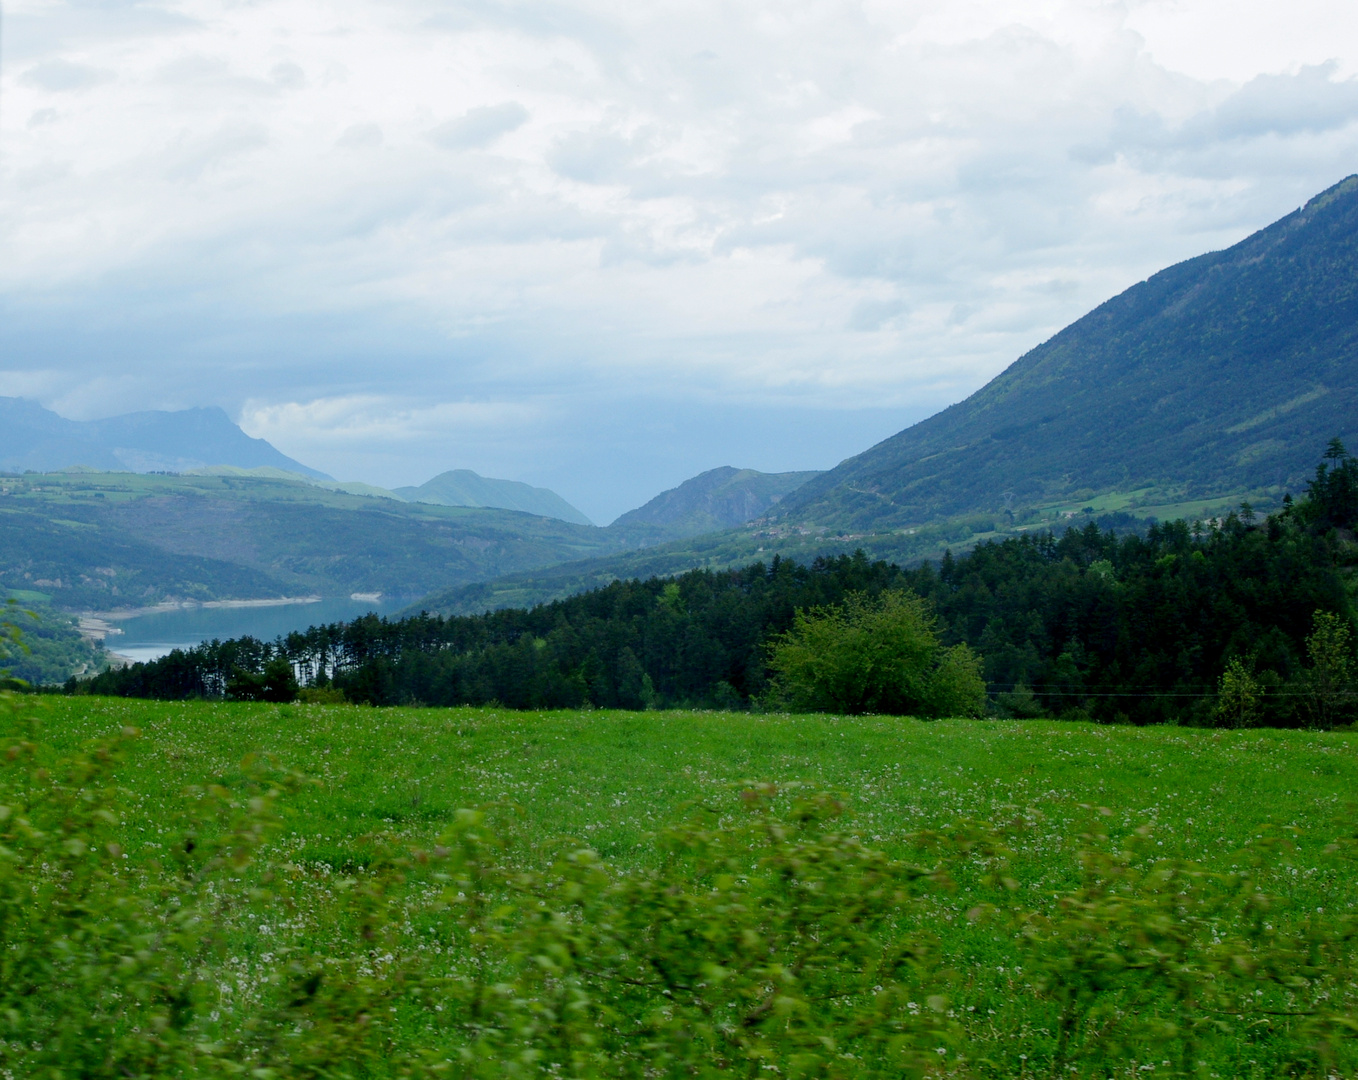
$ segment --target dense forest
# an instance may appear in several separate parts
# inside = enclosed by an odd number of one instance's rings
[[[301,684],[372,704],[499,704],[511,708],[704,706],[739,709],[768,702],[769,642],[792,627],[796,612],[897,589],[917,593],[931,606],[944,645],[968,644],[982,656],[992,710],[1000,716],[1056,716],[1139,723],[1222,721],[1235,707],[1235,722],[1294,725],[1335,722],[1347,716],[1352,665],[1350,576],[1358,565],[1358,462],[1335,440],[1302,498],[1261,519],[1246,506],[1220,520],[1155,524],[1142,535],[1118,535],[1092,522],[1059,536],[1045,531],[978,545],[969,553],[907,570],[858,553],[801,564],[778,558],[728,572],[692,571],[675,578],[625,581],[540,607],[450,618],[425,615],[391,621],[374,616],[316,628],[268,643],[248,638],[216,643],[67,685],[74,692],[153,697],[290,697]]]

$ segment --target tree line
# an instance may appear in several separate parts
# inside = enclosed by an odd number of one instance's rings
[[[781,702],[775,648],[809,611],[848,627],[843,613],[895,594],[918,597],[930,613],[939,649],[966,646],[979,656],[992,713],[1003,716],[1059,716],[1141,724],[1177,721],[1293,726],[1344,722],[1353,706],[1352,581],[1358,562],[1358,462],[1335,440],[1301,498],[1262,518],[1246,505],[1218,520],[1153,524],[1141,535],[1117,534],[1093,522],[1060,535],[1046,530],[979,544],[971,552],[910,568],[869,560],[862,552],[800,564],[783,558],[726,571],[694,570],[674,578],[623,581],[535,608],[447,618],[425,613],[401,620],[367,616],[264,642],[249,638],[213,643],[67,685],[72,692],[167,698],[208,697],[286,699],[301,690],[373,704],[497,704],[513,708],[777,707]]]

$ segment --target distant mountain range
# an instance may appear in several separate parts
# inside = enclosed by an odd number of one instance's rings
[[[103,471],[149,472],[184,472],[207,466],[224,465],[247,469],[268,467],[319,479],[330,478],[282,454],[265,440],[248,437],[219,407],[137,412],[94,421],[72,421],[23,398],[0,397],[0,472],[49,472],[80,465]]]
[[[173,475],[138,475],[126,470],[100,472],[86,467],[0,476],[0,595],[15,590],[44,594],[62,610],[132,608],[176,601],[200,602],[308,595],[335,597],[372,593],[411,599],[512,574],[652,547],[697,528],[683,501],[670,498],[666,523],[636,522],[604,528],[560,520],[557,513],[533,514],[522,510],[409,501],[383,489],[309,478],[270,466],[212,465]],[[725,484],[724,505],[752,512],[768,504],[767,477],[752,471],[725,470],[741,481]],[[539,509],[573,511],[549,492],[466,474],[452,476],[484,499],[486,492],[537,493]],[[742,484],[764,491],[747,502],[741,499]],[[703,515],[712,510],[701,494],[694,504]],[[773,488],[787,488],[786,478],[774,481]]]
[[[391,489],[395,495],[406,501],[451,506],[497,508],[515,510],[583,525],[593,524],[586,516],[550,489],[529,486],[522,482],[485,478],[470,470],[460,469],[442,473],[420,486]]]
[[[79,465],[111,470],[215,473],[197,477],[0,477],[0,586],[50,591],[59,607],[264,595],[303,589],[330,596],[373,591],[424,597],[430,610],[463,611],[535,602],[626,576],[864,549],[876,556],[908,560],[1016,530],[1099,518],[1123,528],[1144,517],[1206,516],[1246,497],[1269,505],[1301,489],[1330,438],[1338,436],[1358,449],[1358,177],[1351,177],[1238,245],[1173,266],[1113,298],[1027,354],[966,400],[824,472],[768,474],[726,467],[704,472],[600,529],[551,491],[456,470],[398,492],[332,481],[240,431],[219,409],[137,414],[87,423],[70,422],[28,401],[0,398],[0,470],[17,471]]]
[[[26,399],[0,397],[0,473],[55,472],[81,467],[95,471],[210,475],[273,480],[304,478],[336,492],[442,506],[510,510],[587,526],[593,522],[554,491],[520,482],[484,477],[466,468],[447,471],[421,485],[387,489],[359,483],[340,482],[281,453],[265,440],[249,437],[218,407],[139,412],[93,421],[73,421]],[[614,521],[614,535],[631,537],[639,544],[656,543],[734,527],[766,512],[816,472],[769,474],[724,466],[695,477]]]
[[[1123,292],[1034,349],[969,398],[857,455],[796,490],[775,511],[783,521],[861,530],[907,527],[967,512],[1020,513],[1026,508],[1081,501],[1117,491],[1129,507],[1240,492],[1280,493],[1301,487],[1330,437],[1358,443],[1358,177],[1350,177],[1236,246],[1180,263]]]
[[[78,467],[110,472],[246,475],[275,479],[298,476],[326,483],[334,490],[446,506],[510,509],[588,526],[591,521],[554,492],[513,481],[484,478],[468,470],[447,471],[423,485],[394,491],[363,484],[334,482],[332,478],[281,453],[266,440],[249,437],[219,408],[211,407],[172,411],[145,411],[92,421],[72,421],[28,399],[0,397],[0,472],[53,472]]]

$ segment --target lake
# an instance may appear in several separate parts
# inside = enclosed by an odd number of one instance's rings
[[[122,620],[110,620],[110,625],[124,632],[107,636],[104,643],[110,651],[142,663],[166,655],[175,648],[187,649],[206,641],[249,636],[267,640],[316,625],[351,620],[369,612],[388,615],[410,604],[408,599],[383,597],[377,600],[331,599],[266,607],[238,608],[187,608],[138,616]]]

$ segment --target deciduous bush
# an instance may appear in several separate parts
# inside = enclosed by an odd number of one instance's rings
[[[1212,716],[1218,726],[1233,728],[1245,728],[1257,724],[1262,716],[1264,689],[1243,661],[1232,657],[1221,677],[1216,707]]]
[[[1319,609],[1314,614],[1313,630],[1306,643],[1310,667],[1305,676],[1305,701],[1310,727],[1328,728],[1353,721],[1355,702],[1353,644],[1349,620]]]
[[[985,688],[979,660],[965,644],[946,649],[939,644],[937,621],[919,596],[900,590],[890,590],[874,598],[853,593],[839,606],[798,611],[791,629],[770,642],[769,664],[775,674],[772,700],[793,709],[857,714],[868,713],[929,716],[979,715],[985,707]]]

